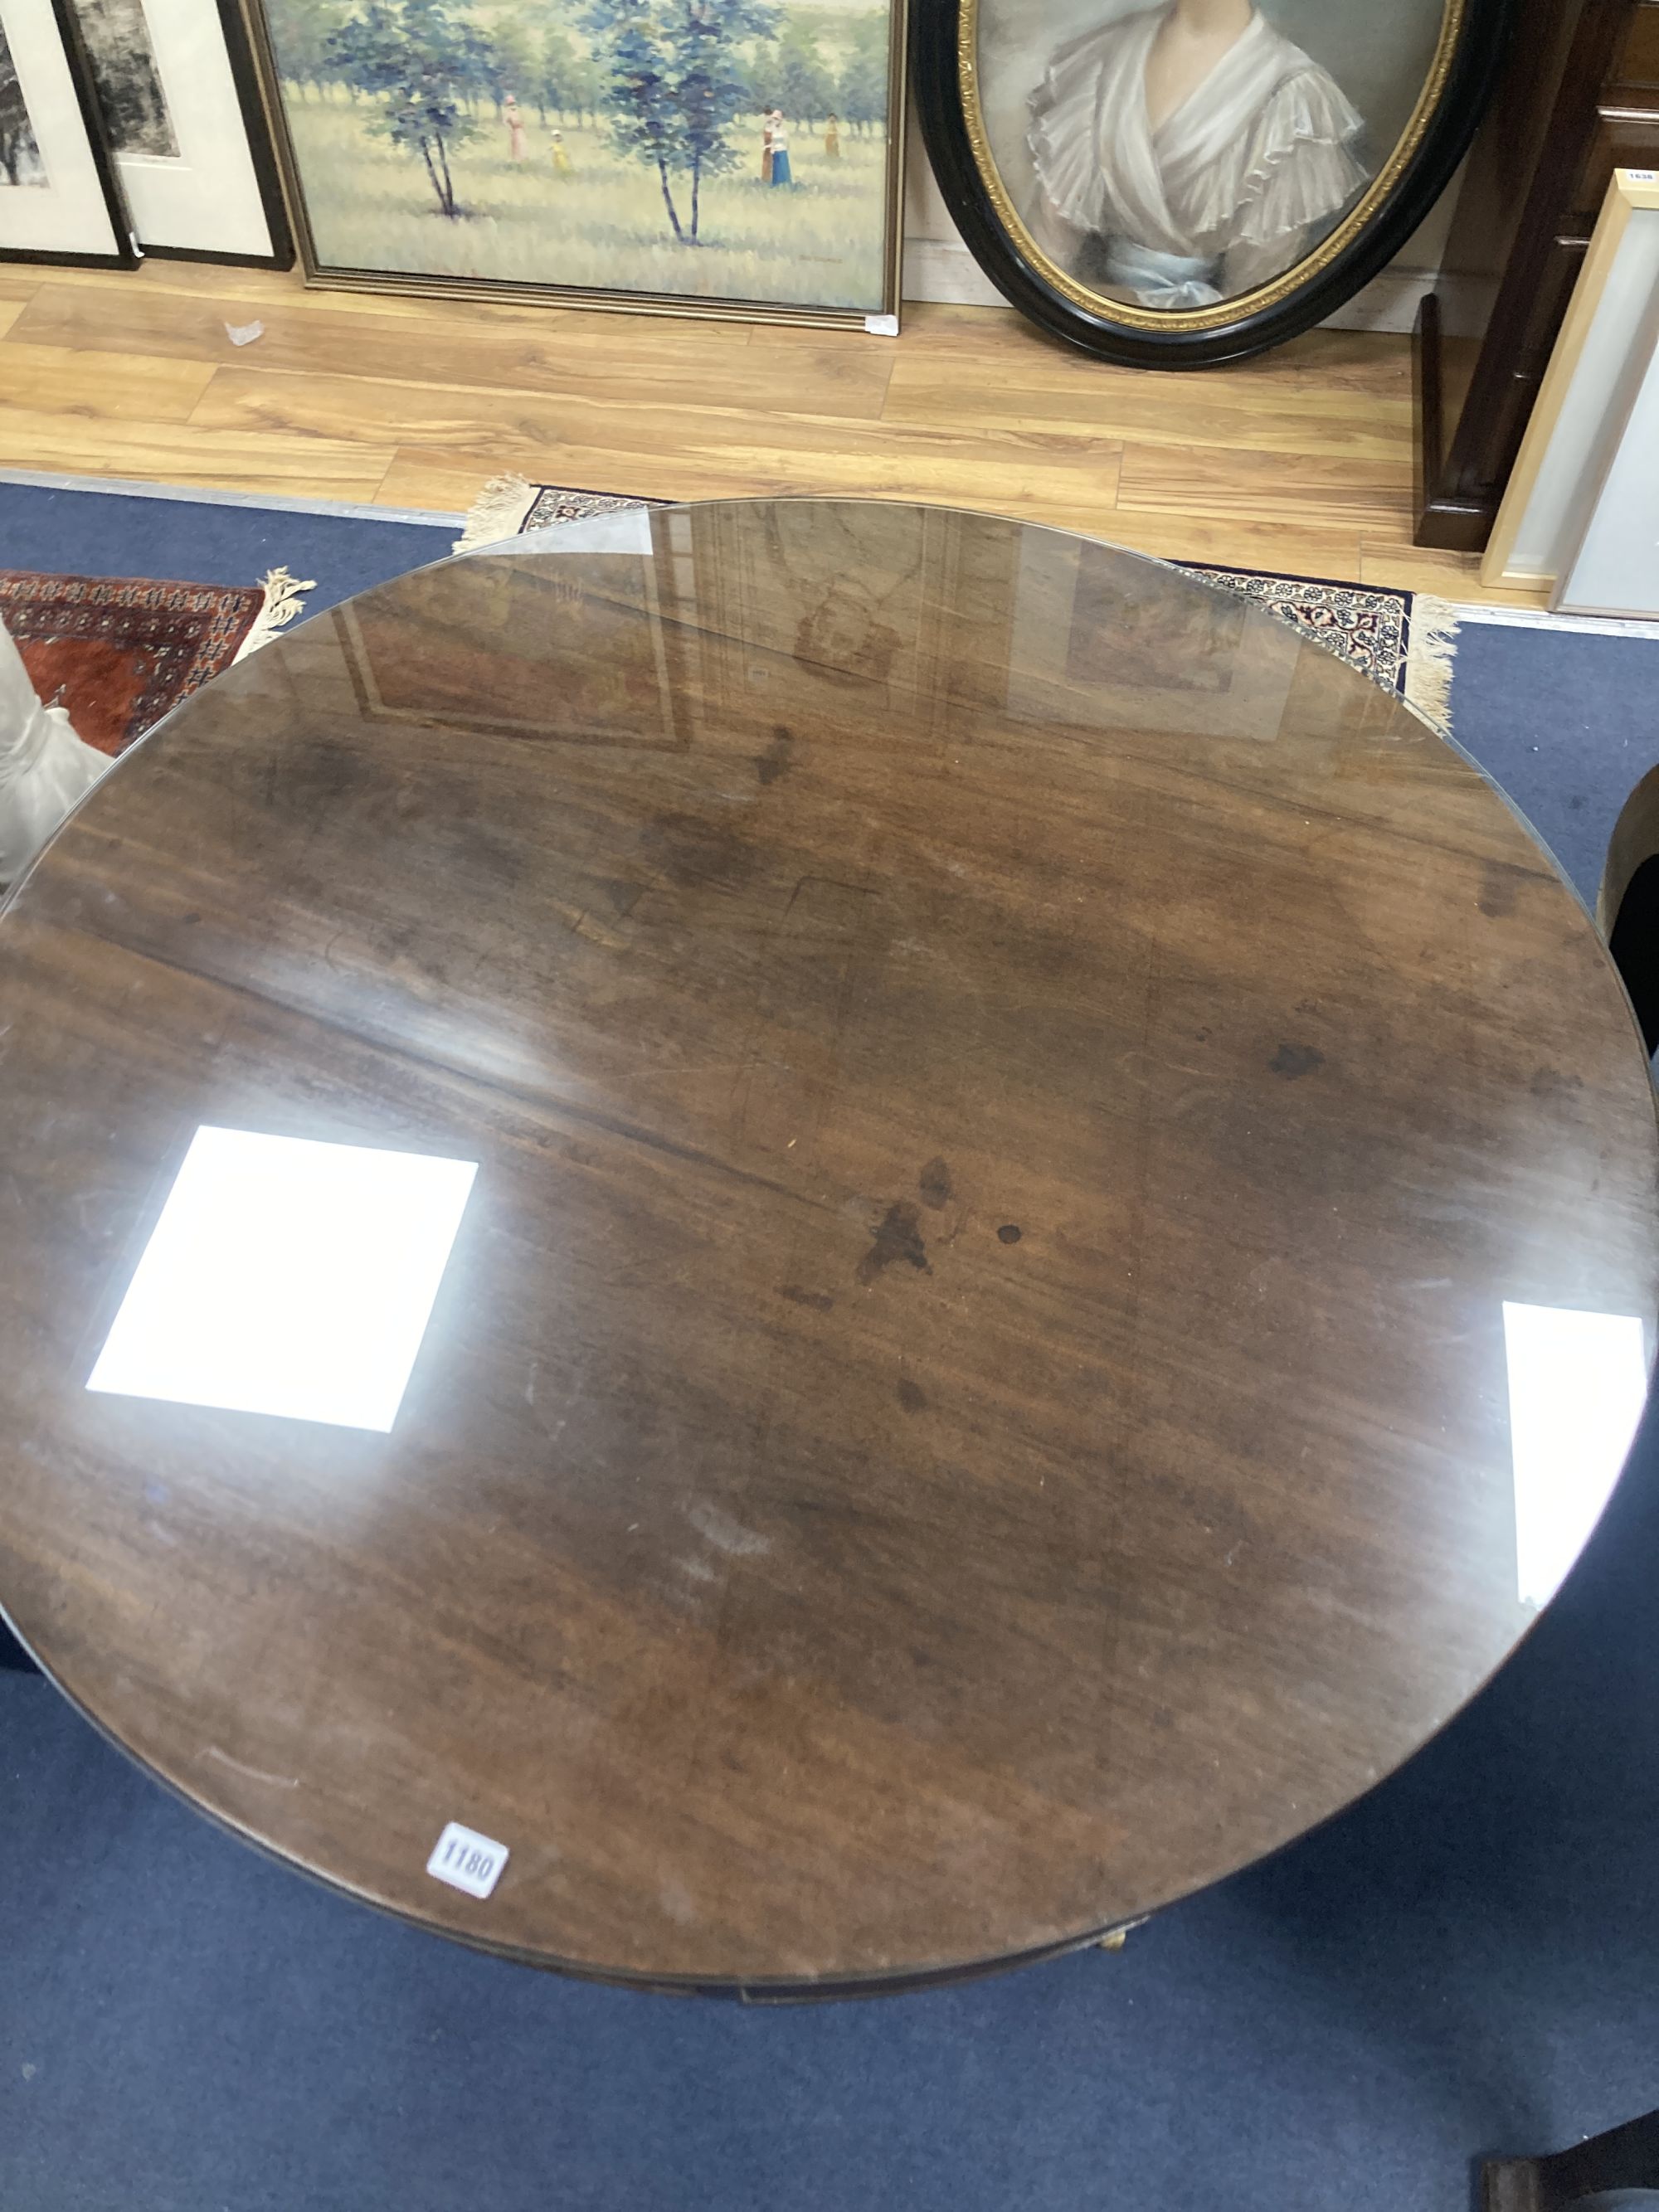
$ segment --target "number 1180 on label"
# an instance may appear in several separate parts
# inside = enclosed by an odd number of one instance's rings
[[[507,1846],[453,1821],[445,1827],[426,1865],[428,1875],[477,1899],[487,1899],[494,1890],[509,1855]]]

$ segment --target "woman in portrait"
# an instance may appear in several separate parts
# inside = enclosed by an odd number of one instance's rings
[[[509,158],[515,162],[523,161],[527,156],[528,149],[526,134],[520,111],[514,93],[509,90],[505,94],[502,112],[509,136]]]
[[[1359,148],[1365,124],[1325,70],[1272,27],[1249,0],[1170,0],[1113,21],[1056,49],[1030,104],[1030,148],[1038,191],[1039,240],[1071,271],[1147,307],[1176,310],[1208,306],[1251,289],[1291,265],[1329,228],[1370,179]]]

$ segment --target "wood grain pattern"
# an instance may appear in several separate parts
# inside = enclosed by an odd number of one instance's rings
[[[706,419],[694,438],[681,416],[679,442],[660,441],[637,410],[631,419],[594,424],[592,443],[572,435],[521,447],[496,459],[541,480],[582,489],[667,499],[824,495],[905,498],[951,506],[953,487],[970,478],[976,507],[1109,535],[1119,465],[1115,448],[1088,452],[1029,441],[991,447],[935,434],[931,443],[883,440],[874,444],[823,423],[787,451],[763,442],[728,443],[726,424]],[[386,504],[424,507],[446,499],[468,483],[477,489],[476,449],[399,447],[378,494]]]
[[[0,1598],[63,1685],[139,1758],[223,1820],[353,1893],[464,1939],[553,1966],[654,1984],[807,1992],[953,1974],[1070,1946],[1250,1862],[1370,1787],[1446,1721],[1522,1635],[1502,1302],[1653,1316],[1659,1271],[1653,1094],[1607,954],[1549,861],[1486,781],[1399,704],[1267,616],[1134,557],[1044,529],[907,506],[804,501],[659,511],[639,556],[493,556],[420,571],[286,636],[195,697],[98,787],[0,918]],[[477,1160],[479,1177],[402,1411],[387,1435],[89,1393],[84,1381],[186,1143],[204,1122]],[[513,1856],[487,1904],[431,1881],[425,1858],[451,1819],[502,1840]]]
[[[1368,529],[1361,538],[1357,580],[1364,584],[1431,592],[1457,601],[1547,610],[1549,589],[1546,585],[1528,589],[1486,587],[1470,588],[1469,563],[1479,557],[1426,547],[1404,547]]]
[[[1412,469],[1404,440],[1395,457],[1387,459],[1338,457],[1315,451],[1239,451],[1199,445],[1125,446],[1118,497],[1118,507],[1279,523],[1289,528],[1335,526],[1374,532],[1409,515]]]
[[[24,411],[40,419],[40,452],[21,454],[21,423],[0,462],[463,509],[504,465],[586,489],[671,498],[865,492],[1016,514],[1182,557],[1359,580],[1368,562],[1391,582],[1480,599],[1474,561],[1414,560],[1402,495],[1410,467],[1409,353],[1405,340],[1322,330],[1259,361],[1202,378],[1129,375],[1087,361],[1001,310],[911,307],[897,342],[839,332],[305,289],[295,276],[155,261],[131,276],[94,270],[0,271],[0,299],[24,308],[0,342],[0,393],[10,345],[61,348],[77,356],[86,414],[129,419],[133,433],[115,442],[45,392]],[[215,369],[196,410],[203,435],[181,447],[161,413],[135,418],[126,398],[102,396],[123,380],[122,349],[138,359],[204,364]],[[231,348],[223,325],[261,320],[266,333],[252,349]],[[1120,498],[1120,453],[1133,448]]]
[[[1158,558],[1238,567],[1312,578],[1359,579],[1363,559],[1359,534],[1350,526],[1328,528],[1118,507],[1112,512],[1109,534],[1112,543]],[[1070,526],[1081,530],[1089,526],[1079,519]]]
[[[129,352],[114,353],[25,342],[15,331],[0,352],[0,406],[61,414],[96,424],[109,422],[180,423],[188,419],[214,374],[210,367]]]
[[[615,317],[588,316],[576,327],[556,315],[553,327],[434,325],[411,349],[408,321],[365,313],[331,321],[254,300],[182,300],[146,293],[125,307],[120,324],[127,343],[149,351],[262,374],[275,371],[363,381],[364,404],[380,406],[383,422],[403,404],[383,390],[387,380],[475,394],[569,392],[586,399],[662,403],[663,358],[638,359],[617,344]],[[880,411],[892,363],[878,349],[818,347],[792,356],[787,396],[793,411],[874,419]],[[15,337],[36,344],[88,346],[106,329],[106,311],[100,297],[79,288],[48,285],[37,293]],[[741,343],[691,356],[704,364],[720,359],[721,403],[753,410],[773,405],[780,398],[775,370]],[[264,325],[252,349],[237,349],[226,330],[258,320]]]
[[[706,447],[722,456],[744,451],[755,422],[754,398],[743,374],[722,380],[697,405],[663,398],[619,406],[628,381],[609,396],[599,389],[602,378],[564,378],[556,392],[531,392],[508,386],[480,388],[405,381],[392,385],[368,376],[274,374],[260,367],[238,365],[214,374],[192,419],[215,428],[267,428],[302,436],[362,437],[395,422],[398,445],[445,448],[490,442],[503,458],[542,454],[562,443],[592,444],[595,428],[630,424],[630,440],[640,449],[690,454]],[[793,410],[778,410],[775,420],[799,448],[868,454],[870,436],[858,422],[810,411],[811,391],[803,391]]]
[[[1096,363],[1088,376],[1006,376],[988,386],[945,357],[911,357],[895,366],[883,412],[884,421],[994,431],[1073,431],[1079,436],[1190,447],[1267,449],[1283,454],[1317,453],[1358,464],[1382,460],[1395,466],[1408,458],[1413,412],[1409,393],[1376,399],[1362,416],[1340,388],[1308,392],[1258,379],[1197,378],[1185,407],[1171,408],[1162,378]]]
[[[357,501],[374,498],[392,460],[392,448],[316,438],[283,442],[240,431],[204,429],[182,421],[109,419],[94,422],[82,415],[0,404],[0,466]]]

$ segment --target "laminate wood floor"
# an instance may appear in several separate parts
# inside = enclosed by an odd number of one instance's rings
[[[501,471],[593,490],[674,498],[813,493],[872,494],[982,508],[1087,532],[1158,555],[1487,598],[1473,560],[1411,546],[1412,404],[1409,342],[1405,337],[1323,331],[1236,369],[1174,376],[1116,369],[1074,353],[1002,309],[912,306],[898,340],[804,328],[307,290],[298,276],[153,260],[137,272],[0,267],[0,465],[434,509],[460,510]],[[264,335],[240,348],[227,330],[258,321]]]

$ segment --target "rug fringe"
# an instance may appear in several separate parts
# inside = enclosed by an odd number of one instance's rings
[[[454,550],[458,555],[519,534],[540,490],[517,472],[507,472],[489,481],[468,512],[461,537],[454,543]]]
[[[1412,595],[1409,619],[1410,631],[1405,682],[1406,703],[1443,732],[1449,732],[1451,690],[1459,631],[1468,610],[1445,599],[1421,592]]]
[[[302,614],[305,602],[301,595],[315,588],[315,580],[296,580],[284,566],[269,570],[262,580],[263,597],[260,609],[234,659],[239,661],[260,647]]]

